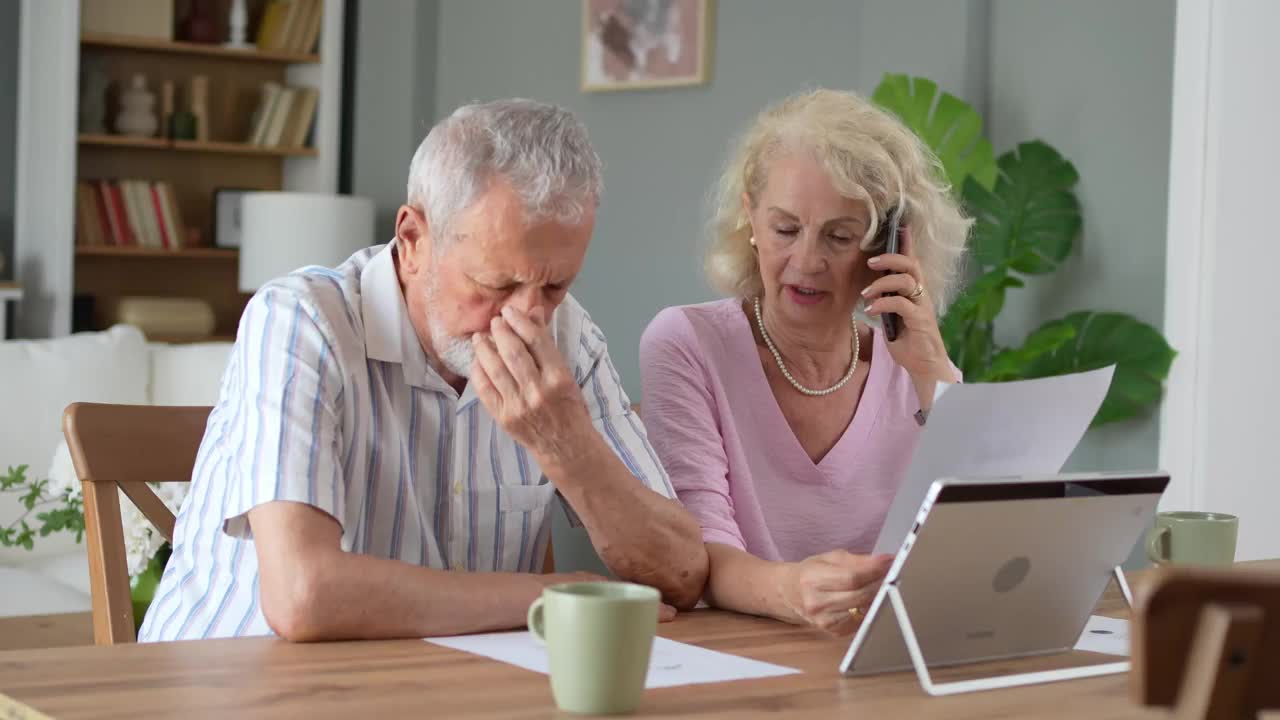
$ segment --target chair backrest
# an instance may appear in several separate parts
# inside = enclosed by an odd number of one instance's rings
[[[1271,562],[1265,567],[1206,568],[1186,567],[1165,568],[1139,589],[1131,636],[1133,666],[1130,676],[1131,695],[1141,705],[1174,707],[1174,718],[1229,719],[1254,718],[1260,710],[1280,709],[1280,601],[1280,563]]]
[[[165,538],[171,542],[176,518],[146,483],[189,482],[211,408],[73,403],[64,411],[63,428],[77,476],[82,483],[95,641],[98,645],[135,642],[136,633],[117,488],[121,489]]]

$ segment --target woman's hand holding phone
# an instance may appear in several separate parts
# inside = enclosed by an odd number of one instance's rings
[[[897,234],[897,252],[889,252],[890,243],[886,243],[886,252],[869,258],[868,263],[870,269],[886,273],[864,289],[861,293],[868,303],[866,313],[870,316],[880,316],[883,323],[889,315],[895,315],[895,334],[891,335],[886,325],[885,332],[890,353],[896,362],[906,370],[919,387],[929,386],[928,398],[920,397],[923,408],[931,407],[932,384],[936,382],[956,382],[958,378],[948,357],[941,336],[933,300],[928,288],[924,286],[920,265],[912,253],[909,227],[903,224]]]

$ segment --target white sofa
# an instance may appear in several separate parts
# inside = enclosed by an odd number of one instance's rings
[[[30,466],[27,477],[45,478],[62,437],[61,418],[66,405],[76,401],[170,405],[211,405],[216,401],[220,380],[229,356],[231,343],[176,345],[148,344],[140,331],[130,326],[117,326],[104,332],[84,333],[52,340],[0,342],[0,469],[25,464]],[[87,561],[83,544],[77,545],[68,533],[37,539],[34,551],[0,547],[0,617],[90,610]],[[0,494],[0,523],[7,526],[23,512],[14,493]]]

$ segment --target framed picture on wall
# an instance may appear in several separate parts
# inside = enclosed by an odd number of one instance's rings
[[[583,0],[582,35],[582,91],[589,92],[658,88],[698,85],[708,82],[712,48],[713,0]]]

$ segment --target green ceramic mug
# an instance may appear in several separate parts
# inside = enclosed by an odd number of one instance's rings
[[[1234,563],[1239,520],[1235,515],[1206,512],[1162,512],[1157,514],[1154,527],[1147,535],[1147,553],[1152,562],[1158,564],[1228,566]]]
[[[534,601],[528,612],[528,626],[533,636],[547,646],[550,663],[550,682],[555,701],[562,710],[574,713],[597,714],[618,714],[633,712],[639,704],[646,678],[653,640],[657,628],[660,593],[654,588],[622,582],[583,582],[562,584],[545,588],[541,597]]]

